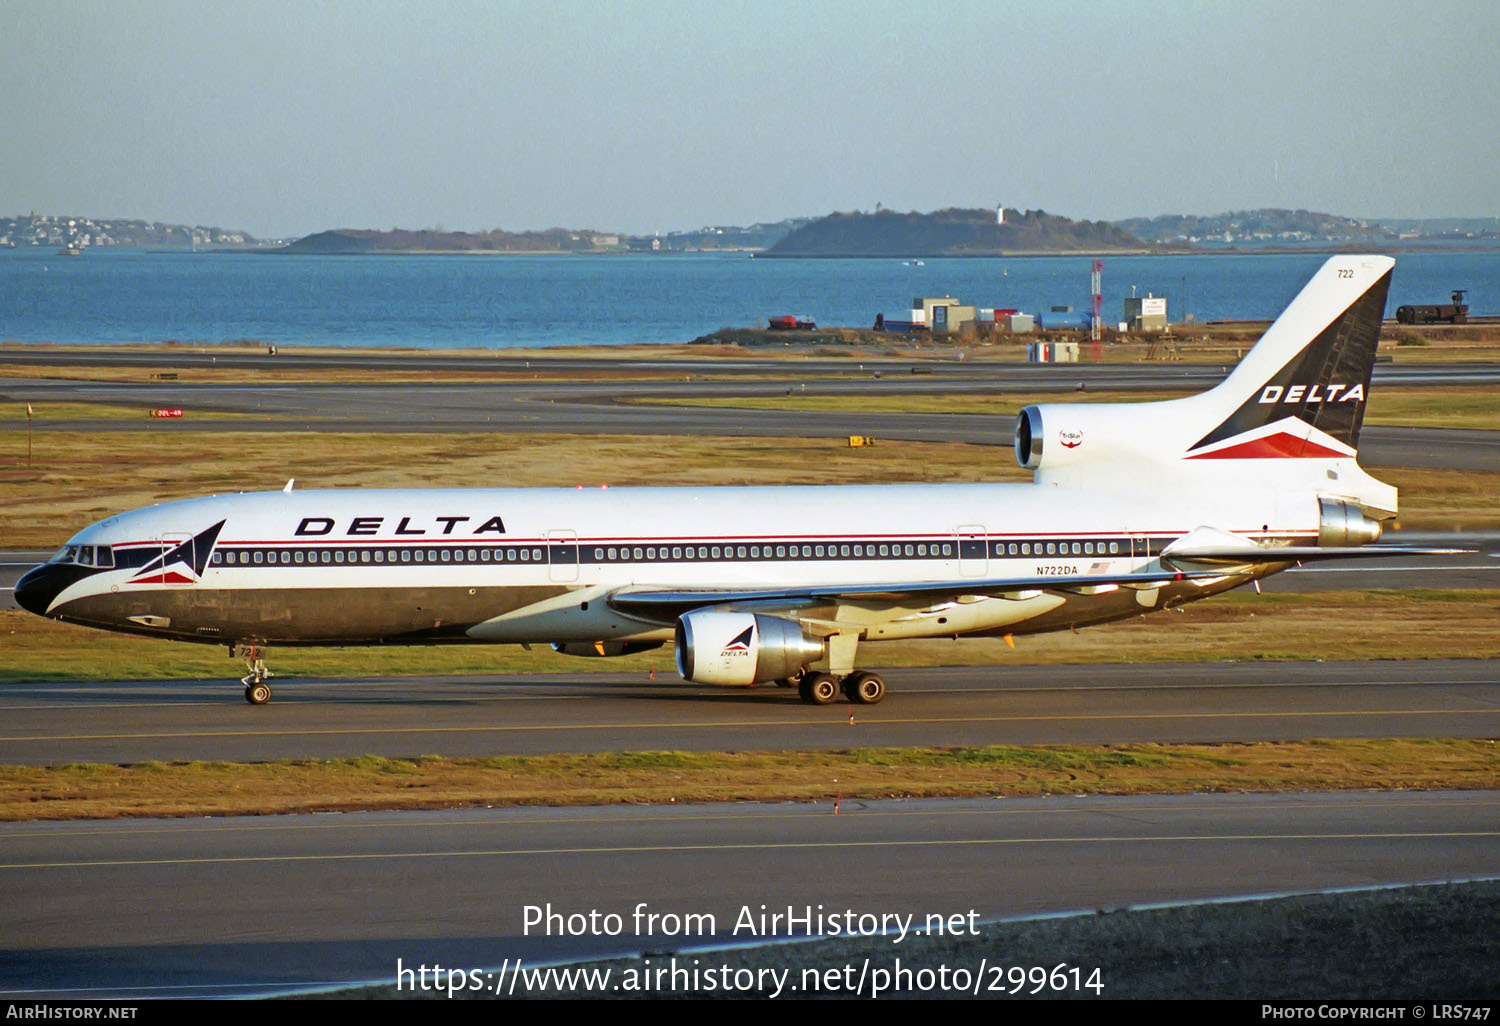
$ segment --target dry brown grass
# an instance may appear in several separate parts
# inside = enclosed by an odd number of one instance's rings
[[[853,449],[832,439],[772,439],[672,436],[584,436],[516,434],[397,434],[173,432],[168,445],[152,432],[37,433],[33,463],[25,463],[26,437],[19,432],[0,434],[0,547],[57,547],[80,528],[109,514],[170,500],[216,493],[277,489],[294,476],[300,488],[377,487],[451,487],[456,481],[475,487],[773,484],[1019,480],[1024,476],[1006,450],[953,443],[913,443],[882,449]]]
[[[832,801],[859,798],[1184,793],[1211,791],[1394,789],[1492,789],[1500,786],[1496,741],[1399,739],[1222,744],[875,749],[714,753],[648,752],[463,759],[450,758],[303,760],[262,763],[148,763],[126,766],[79,764],[51,767],[0,766],[0,821],[151,816],[247,815],[479,806],[576,805],[743,801]]]

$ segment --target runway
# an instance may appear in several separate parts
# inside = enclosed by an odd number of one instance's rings
[[[870,746],[1246,741],[1333,737],[1439,736],[1500,738],[1500,660],[1146,664],[895,669],[884,672],[892,694],[878,706],[859,708],[851,726],[847,706],[807,707],[790,691],[769,686],[746,691],[690,684],[678,680],[668,658],[655,682],[642,673],[276,681],[276,699],[264,708],[247,707],[227,661],[225,680],[16,684],[0,689],[0,761],[19,765],[190,759],[237,761],[415,755],[483,756],[584,751],[818,749]]]
[[[835,816],[831,804],[505,810],[234,819],[0,825],[0,994],[9,999],[248,995],[351,981],[395,982],[396,966],[499,967],[506,958],[526,961],[648,951],[658,959],[707,943],[765,940],[736,926],[763,913],[956,916],[961,922],[1177,900],[1487,876],[1500,858],[1500,793],[1192,795],[1188,796],[849,803]],[[563,916],[597,914],[578,936],[525,928],[527,905]],[[634,917],[637,907],[685,925],[655,933]],[[882,939],[876,958],[900,956],[900,946]]]

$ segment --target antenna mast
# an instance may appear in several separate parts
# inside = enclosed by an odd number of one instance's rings
[[[1101,279],[1103,263],[1101,259],[1093,259],[1091,269],[1091,288],[1092,300],[1091,323],[1091,361],[1098,364],[1102,359],[1102,341],[1101,337],[1102,305]]]

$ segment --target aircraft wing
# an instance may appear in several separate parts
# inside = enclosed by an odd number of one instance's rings
[[[1229,546],[1170,546],[1160,556],[1165,564],[1215,564],[1236,565],[1322,561],[1336,559],[1362,559],[1461,554],[1471,550],[1461,549],[1376,545],[1337,547],[1306,546]]]
[[[1064,576],[956,579],[928,582],[837,584],[775,588],[663,589],[641,588],[622,589],[608,595],[608,603],[621,611],[657,620],[671,620],[690,610],[708,606],[793,606],[845,602],[889,602],[918,601],[928,604],[962,596],[1019,597],[1026,592],[1056,592],[1089,593],[1118,587],[1148,589],[1179,581],[1222,579],[1222,571],[1168,571]]]
[[[1222,579],[1232,567],[1352,558],[1362,559],[1457,554],[1466,550],[1402,546],[1330,547],[1307,546],[1268,547],[1250,544],[1170,548],[1160,557],[1172,569],[1116,574],[1083,574],[1067,576],[950,579],[941,581],[811,585],[776,588],[712,588],[706,589],[626,588],[609,594],[608,603],[622,612],[665,622],[691,610],[709,606],[791,607],[846,602],[933,603],[964,596],[1021,597],[1028,592],[1088,594],[1118,588],[1147,589],[1184,581],[1208,582]],[[1176,569],[1178,563],[1193,565]]]

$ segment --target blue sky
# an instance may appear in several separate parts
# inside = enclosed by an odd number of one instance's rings
[[[1500,74],[1492,52],[1500,33],[1500,5],[1492,2],[1091,2],[697,2],[421,2],[6,0],[0,10],[0,211],[140,217],[242,228],[260,235],[297,235],[330,227],[593,228],[649,232],[859,209],[1010,205],[1094,220],[1284,205],[1358,216],[1500,216]]]

